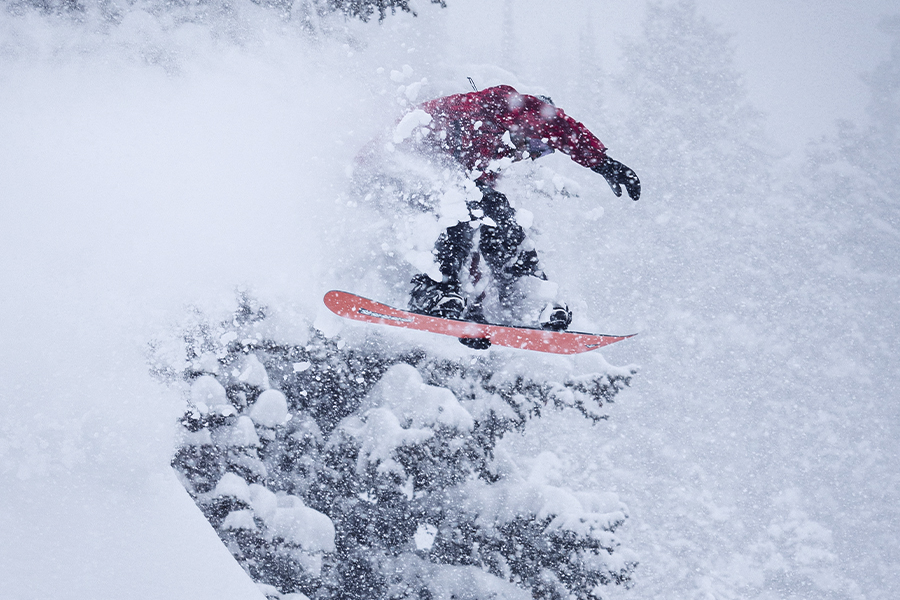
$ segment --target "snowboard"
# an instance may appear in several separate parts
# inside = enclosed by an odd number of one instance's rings
[[[557,354],[574,354],[586,352],[629,338],[636,334],[618,336],[564,331],[551,331],[533,327],[519,327],[490,324],[424,315],[394,308],[384,304],[343,291],[329,291],[324,298],[324,303],[333,312],[339,316],[359,321],[430,332],[470,340],[488,340],[490,344],[466,344],[480,349],[493,345]]]

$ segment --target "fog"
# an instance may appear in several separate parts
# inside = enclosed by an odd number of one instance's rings
[[[322,313],[321,294],[333,287],[351,288],[379,259],[373,212],[354,204],[348,174],[355,152],[405,111],[390,72],[409,64],[413,81],[425,79],[419,99],[468,90],[467,75],[481,87],[507,82],[526,92],[548,93],[645,179],[645,197],[637,204],[613,196],[599,177],[554,155],[543,164],[578,183],[582,192],[558,212],[550,201],[523,193],[527,171],[511,171],[508,185],[536,215],[546,263],[582,317],[617,334],[640,330],[640,337],[602,351],[609,363],[642,365],[641,372],[604,429],[572,429],[550,418],[521,443],[525,453],[538,442],[569,445],[569,471],[615,491],[633,512],[625,537],[642,558],[633,590],[609,589],[610,597],[891,598],[900,588],[896,531],[896,328],[896,188],[863,197],[862,210],[847,208],[831,189],[794,190],[807,141],[834,134],[836,118],[868,125],[866,74],[890,57],[891,39],[877,27],[889,4],[697,3],[698,15],[733,42],[734,64],[764,130],[753,142],[770,150],[766,185],[747,175],[745,191],[723,196],[721,186],[706,195],[662,188],[680,159],[701,173],[732,173],[692,151],[724,152],[713,140],[688,137],[669,164],[650,157],[653,136],[624,124],[641,110],[622,84],[628,44],[639,43],[650,8],[626,3],[449,0],[446,10],[420,2],[417,17],[399,14],[379,24],[328,19],[317,32],[250,2],[196,16],[189,7],[123,8],[117,25],[94,6],[80,19],[43,14],[9,3],[0,7],[0,269],[3,285],[0,325],[0,538],[0,587],[13,598],[245,597],[256,592],[170,474],[175,422],[185,400],[150,377],[145,354],[150,338],[171,334],[191,305],[215,314],[230,311],[238,286],[305,324]],[[832,242],[870,208],[885,217],[845,246]]]

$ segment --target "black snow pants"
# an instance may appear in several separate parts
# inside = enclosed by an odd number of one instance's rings
[[[459,285],[461,274],[470,256],[476,231],[480,230],[479,252],[489,267],[501,297],[501,302],[517,278],[527,275],[533,275],[544,278],[538,266],[536,250],[522,248],[527,236],[522,227],[515,220],[515,211],[510,205],[505,195],[484,184],[478,184],[482,196],[481,201],[469,204],[470,214],[477,219],[479,211],[496,225],[481,224],[480,228],[475,228],[468,222],[461,222],[442,233],[436,243],[435,252],[444,280],[454,285]]]

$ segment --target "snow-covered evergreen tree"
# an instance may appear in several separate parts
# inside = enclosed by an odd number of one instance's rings
[[[700,15],[694,2],[682,0],[672,4],[650,4],[643,35],[628,46],[617,89],[625,99],[618,142],[638,158],[628,163],[641,174],[645,192],[639,203],[645,220],[623,221],[621,227],[631,235],[608,233],[626,260],[627,284],[643,315],[656,315],[652,330],[676,343],[660,366],[668,378],[687,377],[705,382],[704,390],[662,388],[653,403],[670,403],[666,416],[651,410],[639,417],[649,439],[668,428],[673,418],[697,424],[690,445],[651,448],[629,445],[629,454],[649,454],[641,460],[670,464],[674,452],[685,466],[680,476],[647,485],[653,489],[649,502],[681,507],[648,527],[646,543],[662,550],[645,572],[649,581],[666,582],[662,587],[684,597],[765,597],[769,589],[788,597],[796,589],[814,589],[823,597],[845,597],[854,590],[842,577],[828,577],[835,567],[835,543],[799,490],[782,488],[783,482],[802,477],[786,441],[769,437],[778,419],[797,418],[799,408],[784,400],[792,377],[785,367],[797,360],[783,340],[805,326],[793,320],[798,283],[808,279],[805,249],[795,247],[798,226],[806,216],[802,206],[773,184],[779,159],[767,150],[760,117],[749,101],[734,61],[731,40]],[[745,431],[725,437],[726,423],[747,423]],[[726,355],[753,356],[723,370]],[[784,479],[771,473],[775,463],[785,470]],[[816,408],[809,406],[810,417],[801,422],[813,422]],[[715,556],[701,557],[708,548],[716,548]],[[764,385],[766,393],[752,392]]]
[[[900,189],[900,165],[896,159],[900,145],[900,46],[900,17],[882,21],[883,29],[893,40],[890,58],[879,65],[865,77],[870,91],[869,115],[871,124],[863,129],[848,121],[840,122],[838,134],[810,146],[808,170],[808,189],[813,193],[824,191],[830,195],[829,203],[834,210],[847,210],[846,228],[860,227],[868,233],[861,239],[851,234],[847,240],[868,241],[868,236],[887,233],[886,228],[896,229],[900,220],[896,190]],[[869,251],[885,250],[882,244],[866,244]],[[884,257],[880,262],[886,267],[893,257]]]
[[[734,52],[731,40],[700,15],[693,0],[681,0],[670,5],[650,3],[642,35],[624,48],[624,68],[618,80],[627,102],[620,138],[650,168],[645,178],[663,199],[676,197],[678,203],[717,198],[746,191],[751,184],[759,184],[760,168],[764,161],[760,116],[747,99],[741,76],[734,64]]]
[[[376,17],[380,22],[390,14],[395,14],[399,11],[414,14],[408,0],[247,0],[265,8],[280,12],[286,19],[294,15],[301,19],[310,20],[314,17],[320,18],[335,12],[366,21]],[[15,0],[11,3],[13,10],[19,12],[30,6],[46,13],[69,14],[79,15],[96,8],[110,19],[116,21],[120,19],[125,8],[114,3],[90,0]],[[194,14],[206,20],[204,13],[228,13],[234,10],[233,2],[196,2],[202,7]],[[148,0],[144,2],[130,2],[126,4],[136,4],[149,12],[158,12],[166,10],[173,10],[173,3]],[[195,3],[178,3],[178,8],[185,9],[185,15],[190,11],[190,5]],[[446,0],[430,0],[431,3],[446,7]]]
[[[837,133],[811,144],[802,171],[796,178],[795,191],[808,214],[807,235],[816,235],[820,240],[817,246],[809,249],[809,262],[815,266],[818,285],[813,293],[834,314],[846,314],[867,307],[861,314],[891,309],[900,318],[896,305],[883,306],[883,298],[895,296],[900,290],[896,267],[898,243],[900,239],[900,169],[896,157],[900,151],[900,49],[900,19],[883,20],[883,29],[893,40],[891,56],[865,77],[871,93],[869,108],[870,123],[865,128],[849,122],[839,122]],[[897,318],[875,320],[849,316],[836,318],[834,324],[817,333],[823,336],[841,336],[843,349],[861,365],[897,364],[892,341],[900,332]]]
[[[189,407],[182,420],[182,443],[173,463],[185,486],[245,570],[274,594],[302,593],[313,598],[371,599],[376,598],[491,597],[590,598],[598,595],[603,584],[628,584],[637,559],[621,546],[614,533],[626,521],[626,509],[613,495],[550,485],[520,469],[512,458],[496,453],[498,441],[548,410],[566,410],[593,421],[607,419],[606,406],[632,378],[634,370],[613,368],[597,357],[594,372],[578,372],[567,358],[546,363],[515,353],[493,352],[463,359],[443,356],[372,334],[364,338],[327,339],[313,329],[302,343],[279,343],[267,311],[245,296],[233,318],[218,324],[197,314],[179,342],[157,342],[152,356],[155,372],[172,381],[184,381]]]
[[[728,38],[700,16],[691,1],[670,5],[650,5],[644,35],[630,46],[619,88],[625,96],[622,140],[639,159],[629,162],[643,177],[648,220],[622,223],[641,244],[622,236],[621,253],[629,258],[630,289],[644,314],[658,313],[654,328],[681,347],[660,360],[670,378],[686,376],[706,382],[704,389],[660,390],[653,404],[671,402],[667,418],[649,410],[639,416],[648,438],[667,428],[673,417],[703,423],[686,447],[662,446],[640,460],[670,462],[669,452],[681,452],[682,476],[653,487],[653,504],[662,496],[679,509],[647,527],[647,543],[662,550],[646,568],[646,579],[681,597],[765,598],[809,595],[824,598],[858,598],[861,590],[840,566],[840,550],[859,535],[852,507],[839,528],[828,513],[838,506],[854,507],[858,489],[811,485],[811,481],[845,481],[866,459],[871,437],[883,435],[884,407],[861,408],[863,391],[878,386],[877,368],[896,371],[896,358],[884,359],[892,324],[863,322],[862,313],[878,314],[873,304],[891,296],[897,280],[882,269],[896,253],[896,236],[884,215],[890,204],[873,201],[860,192],[877,180],[850,163],[886,166],[892,152],[849,151],[854,158],[831,162],[821,171],[811,162],[795,173],[780,158],[766,151],[759,121],[742,87]],[[879,471],[873,484],[859,482],[871,494],[893,478]],[[729,422],[747,424],[743,431],[722,435]],[[885,197],[897,188],[879,175]],[[819,147],[837,157],[837,145],[832,141]],[[794,190],[791,182],[807,181],[805,191]],[[728,355],[743,355],[747,360],[727,363]],[[648,450],[631,444],[627,456]],[[700,557],[708,548],[716,548],[715,556]],[[887,69],[877,79],[887,87]],[[867,145],[866,136],[858,136],[853,143]],[[883,359],[872,360],[874,347]]]
[[[293,0],[298,4],[308,10],[314,11],[323,16],[330,12],[341,12],[347,15],[366,21],[377,15],[379,21],[384,20],[388,14],[394,14],[400,11],[415,14],[409,4],[409,0]],[[445,0],[429,0],[433,4],[437,4],[443,7],[447,6]]]
[[[730,38],[701,16],[692,0],[682,0],[670,5],[650,3],[642,36],[626,46],[624,70],[616,77],[625,107],[617,119],[617,151],[641,174],[645,192],[639,210],[649,211],[637,219],[622,220],[621,230],[653,227],[653,243],[634,246],[627,235],[621,251],[633,256],[631,262],[644,280],[651,281],[662,271],[679,274],[670,280],[673,289],[651,290],[661,306],[676,306],[673,298],[697,300],[708,309],[710,303],[737,306],[739,311],[750,309],[743,301],[746,279],[757,277],[761,286],[773,283],[758,266],[765,260],[767,231],[762,228],[767,215],[782,211],[782,199],[772,196],[772,156],[766,152],[761,117],[751,105],[734,61]],[[706,327],[706,319],[696,318],[692,326]],[[728,269],[722,269],[725,260],[732,261]]]
[[[802,171],[795,177],[797,202],[805,208],[803,237],[817,241],[805,249],[810,273],[797,292],[811,299],[819,314],[828,316],[807,334],[825,349],[829,359],[813,366],[822,379],[841,377],[828,386],[854,402],[840,409],[841,416],[823,423],[815,431],[818,447],[828,448],[837,435],[854,441],[833,449],[824,464],[834,480],[852,479],[854,484],[830,491],[827,500],[840,508],[836,537],[858,548],[867,548],[867,555],[900,565],[900,553],[889,524],[899,519],[895,503],[886,501],[861,520],[858,513],[859,498],[888,498],[900,493],[900,478],[895,471],[871,461],[873,446],[891,447],[890,455],[900,452],[900,445],[887,424],[893,421],[893,408],[882,400],[896,393],[889,374],[900,372],[896,341],[900,335],[900,304],[885,299],[900,297],[900,278],[897,267],[900,248],[900,118],[900,18],[884,19],[882,29],[893,40],[890,56],[864,77],[870,90],[869,123],[865,126],[840,121],[837,132],[810,145]],[[876,584],[863,591],[877,597],[882,593]],[[865,580],[867,572],[860,570],[857,576]]]

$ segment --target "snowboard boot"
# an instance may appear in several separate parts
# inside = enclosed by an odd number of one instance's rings
[[[550,303],[543,310],[539,318],[540,325],[542,329],[556,331],[565,331],[568,327],[572,320],[572,314],[567,305],[563,305]]]
[[[459,342],[465,346],[471,349],[478,350],[484,350],[488,349],[491,345],[490,339],[484,338],[458,338]]]
[[[464,320],[479,323],[487,323],[484,313],[483,305],[480,301],[476,301],[469,305],[465,313]],[[491,345],[491,341],[486,338],[458,338],[463,345],[469,348],[477,350],[483,350],[488,349]]]
[[[408,304],[409,310],[421,314],[445,318],[460,319],[465,311],[466,303],[459,291],[459,285],[449,282],[436,282],[423,273],[414,277],[411,282],[413,286]]]

